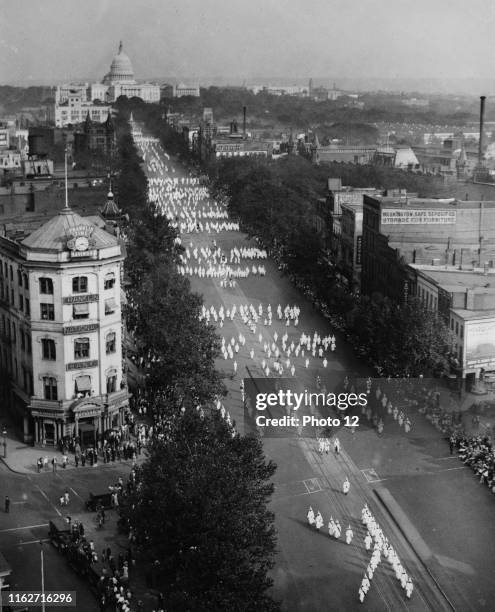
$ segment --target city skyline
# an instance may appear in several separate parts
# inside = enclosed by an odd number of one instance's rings
[[[369,0],[365,2],[313,0],[311,11],[303,0],[275,0],[245,4],[237,0],[198,0],[168,1],[90,0],[86,2],[49,0],[34,7],[32,1],[23,1],[2,7],[0,78],[1,84],[26,83],[48,84],[77,79],[102,79],[121,39],[133,64],[136,78],[143,80],[149,78],[189,79],[199,82],[213,82],[215,78],[238,84],[258,79],[283,78],[294,81],[311,77],[317,80],[345,79],[359,89],[359,83],[376,83],[377,88],[396,83],[399,89],[410,81],[410,89],[470,89],[470,84],[477,83],[495,91],[495,80],[492,75],[495,58],[495,50],[490,43],[495,17],[495,6],[487,0],[476,0],[468,7],[459,1],[437,0],[432,4],[422,0],[415,3],[414,10],[404,1]]]

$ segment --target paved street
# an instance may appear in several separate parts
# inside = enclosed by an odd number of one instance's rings
[[[130,469],[126,463],[101,466],[94,468],[89,467],[36,474],[17,474],[8,469],[4,464],[0,462],[0,497],[2,504],[0,515],[0,549],[12,568],[11,590],[41,590],[41,551],[39,541],[43,541],[45,577],[45,590],[68,590],[77,591],[77,610],[82,612],[98,610],[94,594],[90,591],[87,582],[68,566],[66,558],[58,553],[48,540],[48,524],[50,520],[68,515],[74,520],[81,520],[85,526],[87,538],[93,538],[98,553],[104,546],[112,546],[117,553],[121,548],[115,548],[115,511],[109,511],[109,519],[103,530],[97,531],[93,513],[88,513],[83,506],[89,496],[89,492],[98,493],[107,491],[110,484],[114,484],[120,476],[126,479]],[[69,506],[61,508],[59,498],[68,489],[71,498]],[[6,494],[11,500],[10,514],[3,513],[3,501]],[[47,611],[60,609],[47,606]]]
[[[457,459],[449,456],[448,444],[422,415],[410,413],[413,428],[407,436],[391,417],[385,422],[385,434],[380,438],[364,421],[354,435],[343,427],[338,433],[345,451],[339,456],[318,454],[315,437],[264,438],[265,453],[279,465],[274,480],[276,487],[272,505],[279,535],[277,563],[274,572],[274,596],[281,600],[284,610],[362,609],[371,610],[489,610],[495,591],[493,579],[495,570],[493,538],[485,536],[493,533],[493,497]],[[259,324],[254,335],[239,317],[228,321],[217,332],[227,340],[244,334],[246,342],[235,356],[239,368],[234,376],[233,360],[218,359],[218,367],[225,373],[229,394],[225,404],[240,431],[244,430],[243,407],[239,388],[241,377],[248,375],[262,376],[263,344],[287,332],[290,340],[303,333],[335,333],[326,321],[291,285],[272,262],[264,261],[267,272],[265,277],[253,276],[239,279],[235,287],[222,287],[218,278],[191,277],[192,289],[202,294],[207,307],[230,309],[234,305],[272,306],[296,304],[302,309],[298,329],[275,318],[271,327]],[[383,560],[376,572],[364,604],[358,604],[358,589],[369,558],[364,547],[360,513],[365,500],[398,553],[415,586],[411,601],[407,600],[389,565]],[[321,360],[311,359],[310,367],[306,368],[302,357],[295,359],[297,384],[311,388],[318,374],[325,383],[337,375],[343,378],[346,373],[368,374],[337,333],[337,350],[329,355],[327,368],[322,367]],[[199,233],[183,235],[183,244],[194,247],[211,246],[213,241],[227,253],[232,247],[251,244],[239,232]],[[352,545],[329,538],[326,527],[330,515],[339,519],[344,529],[350,524],[355,532]],[[325,527],[320,534],[309,528],[305,515],[310,504],[324,516]],[[163,158],[178,179],[188,174],[180,166]],[[340,486],[347,475],[351,482],[351,492],[345,497]]]

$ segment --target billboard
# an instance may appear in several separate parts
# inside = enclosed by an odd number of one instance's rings
[[[484,367],[495,360],[495,319],[490,319],[486,321],[465,325],[465,343],[466,367]]]
[[[456,211],[452,210],[436,210],[414,209],[406,209],[400,208],[398,209],[383,209],[381,213],[381,221],[382,225],[395,224],[417,224],[421,225],[428,224],[456,224]]]

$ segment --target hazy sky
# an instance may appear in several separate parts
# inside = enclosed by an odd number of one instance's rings
[[[100,80],[107,70],[121,38],[138,79],[165,76],[193,79],[220,76],[251,80],[256,76],[323,77],[331,80],[338,77],[421,78],[479,77],[493,78],[495,74],[495,0],[0,0],[0,84],[28,80],[50,82],[88,77]]]

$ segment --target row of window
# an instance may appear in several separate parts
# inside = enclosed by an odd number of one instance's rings
[[[90,357],[90,339],[85,337],[86,338],[76,338],[74,341],[74,359],[86,359]],[[44,338],[41,340],[42,348],[42,358],[45,360],[56,360],[56,344],[54,339]],[[116,336],[115,332],[111,332],[106,335],[105,339],[106,355],[111,354],[116,352]]]
[[[436,296],[426,290],[422,286],[418,292],[418,296],[421,300],[424,306],[429,309],[436,311],[437,309],[438,300]]]
[[[464,330],[464,326],[457,321],[454,321],[454,319],[450,319],[450,328],[453,332],[455,329],[455,333],[458,337],[463,338]]]
[[[74,395],[81,397],[89,396],[92,394],[91,377],[86,375],[81,375],[75,379],[74,388]],[[48,376],[43,377],[43,396],[45,400],[58,400],[58,387],[56,378]],[[106,379],[106,393],[113,393],[117,391],[117,375],[115,370]]]
[[[10,290],[10,297],[8,287],[9,286],[5,287],[1,278],[0,281],[0,299],[5,302],[9,302],[12,307],[16,308],[15,299],[14,289],[12,287]],[[26,316],[30,317],[30,300],[21,293],[19,296],[19,308]]]
[[[17,333],[16,324],[6,319],[5,315],[2,315],[2,334],[7,338],[11,340],[14,345],[17,341]],[[31,338],[30,334],[22,329],[19,329],[20,340],[21,344],[21,349],[28,352],[28,354],[32,354],[32,349]]]
[[[74,304],[73,307],[72,319],[85,319],[89,318],[89,303]],[[55,321],[55,309],[54,304],[48,303],[40,303],[40,315],[42,320]],[[113,314],[117,309],[117,305],[114,298],[105,299],[105,315]]]
[[[72,278],[72,293],[88,293],[88,277],[84,276],[81,276]],[[43,277],[39,279],[39,290],[40,294],[53,295],[53,280],[48,277]],[[104,290],[111,289],[115,286],[115,277],[114,273],[109,273],[105,276],[104,283]]]
[[[18,360],[10,353],[5,350],[0,352],[0,370],[7,371],[16,383],[20,385],[25,392],[29,395],[33,395],[33,376],[31,371],[22,365],[21,367],[22,373],[22,377],[19,376]]]
[[[8,265],[5,261],[2,266],[0,262],[0,276],[2,276],[7,280],[14,281],[14,274],[13,265]],[[29,288],[29,282],[28,275],[24,273],[23,274],[19,268],[17,271],[17,280],[19,287]]]

